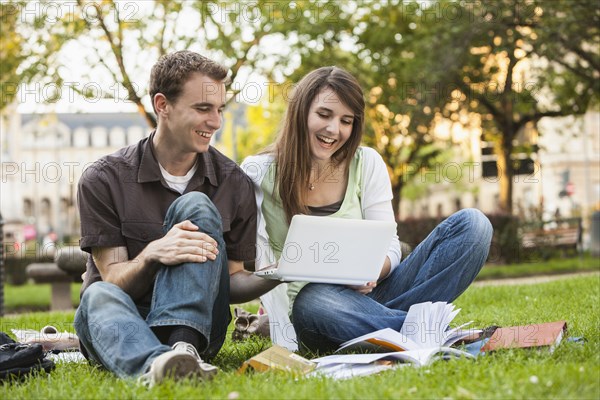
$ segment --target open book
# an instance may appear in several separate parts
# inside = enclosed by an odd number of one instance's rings
[[[472,322],[466,323],[454,329],[449,329],[449,324],[461,309],[455,309],[454,304],[442,302],[427,302],[411,305],[400,332],[387,328],[364,335],[343,343],[338,350],[354,347],[365,348],[379,348],[385,351],[418,351],[419,355],[415,356],[415,360],[421,360],[433,350],[440,350],[455,354],[458,350],[448,348],[454,343],[482,332],[474,329],[467,330],[461,329]],[[403,358],[410,356],[406,354]]]
[[[453,329],[449,329],[449,325],[460,310],[455,310],[454,305],[443,302],[426,302],[411,306],[408,312],[400,332],[387,328],[364,335],[343,343],[338,350],[355,348],[383,350],[388,352],[364,354],[336,354],[311,360],[318,364],[316,370],[311,374],[319,374],[340,379],[362,375],[366,375],[386,369],[399,367],[408,363],[418,366],[426,365],[438,359],[460,358],[458,357],[475,358],[472,354],[450,346],[463,339],[478,336],[481,330],[462,330],[470,322]]]
[[[476,358],[471,354],[455,348],[446,347],[431,348],[385,353],[353,354],[332,355],[310,360],[317,363],[317,369],[312,373],[316,375],[319,374],[335,377],[349,377],[369,374],[378,372],[385,369],[397,367],[402,365],[395,362],[411,363],[415,366],[422,366],[427,365],[438,359],[464,358]]]

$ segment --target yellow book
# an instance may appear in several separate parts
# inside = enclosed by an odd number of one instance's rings
[[[263,372],[273,370],[287,371],[302,374],[312,371],[316,367],[316,363],[306,359],[278,345],[274,345],[268,349],[256,355],[244,362],[237,372],[242,373],[250,367],[258,372]]]

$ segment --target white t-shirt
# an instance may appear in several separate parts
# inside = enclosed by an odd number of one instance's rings
[[[197,160],[192,168],[183,176],[176,176],[172,175],[165,170],[159,162],[159,167],[162,175],[169,187],[174,190],[182,194],[183,194],[189,182],[192,178],[196,171],[198,167]]]

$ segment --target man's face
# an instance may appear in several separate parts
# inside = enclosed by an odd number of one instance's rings
[[[167,98],[167,114],[162,117],[174,145],[182,152],[204,152],[208,151],[211,138],[221,125],[222,111],[225,105],[226,91],[224,83],[220,81],[215,81],[208,77],[199,73],[194,73],[184,85],[181,96],[174,102]]]

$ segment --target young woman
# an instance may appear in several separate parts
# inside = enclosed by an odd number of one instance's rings
[[[241,166],[254,182],[258,211],[258,241],[257,270],[272,263],[280,257],[291,218],[297,213],[344,218],[384,220],[394,220],[390,179],[384,161],[373,149],[360,146],[364,123],[364,101],[362,89],[356,79],[346,71],[337,67],[323,67],[309,73],[294,88],[279,136],[274,144],[261,154],[247,158]],[[385,327],[401,329],[407,311],[412,304],[428,301],[452,301],[462,293],[475,278],[487,257],[492,235],[491,224],[479,210],[467,209],[458,212],[444,221],[402,263],[398,237],[394,235],[378,281],[359,286],[295,283],[280,286],[261,298],[271,321],[271,335],[274,342],[293,349],[296,342],[314,351],[334,349],[342,342]],[[293,328],[282,311],[288,304]]]

